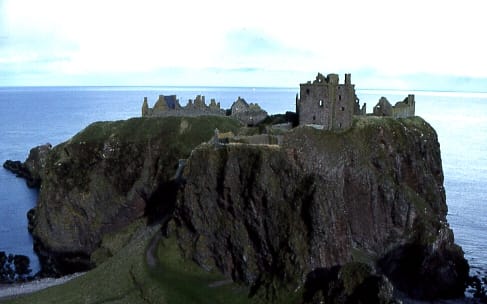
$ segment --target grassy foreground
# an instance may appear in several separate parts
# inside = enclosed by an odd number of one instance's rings
[[[8,300],[2,303],[160,303],[250,303],[251,301],[248,297],[248,288],[228,282],[219,274],[206,272],[193,263],[183,260],[180,256],[175,242],[171,239],[164,239],[159,242],[156,251],[156,263],[153,267],[147,265],[146,252],[151,240],[160,230],[160,226],[149,227],[139,226],[133,235],[129,244],[100,266],[80,277],[61,285],[53,287],[31,294]]]

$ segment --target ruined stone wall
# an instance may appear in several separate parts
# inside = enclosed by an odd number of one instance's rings
[[[373,111],[373,115],[376,116],[392,116],[392,106],[389,101],[385,97],[381,97],[376,105],[374,106]]]
[[[328,84],[325,83],[321,84],[314,84],[309,83],[305,84],[302,84],[300,90],[300,99],[298,103],[299,121],[300,124],[316,124],[323,125],[325,129],[331,129],[332,125],[333,102],[330,100],[334,99],[335,94],[334,90],[330,90]]]
[[[336,103],[335,108],[334,123],[333,128],[338,129],[349,128],[352,124],[352,119],[354,110],[355,102],[355,95],[354,86],[350,85],[339,85],[335,103]]]
[[[148,108],[147,99],[145,96],[142,108],[142,116],[164,117],[171,116],[187,116],[192,117],[208,115],[213,116],[225,116],[226,114],[225,110],[220,108],[220,103],[218,103],[212,98],[208,107],[205,102],[205,97],[200,95],[196,96],[194,100],[189,100],[186,106],[181,107],[175,95],[168,96],[160,95],[153,108]]]
[[[403,118],[415,116],[415,104],[414,95],[409,95],[401,102],[397,102],[395,106],[392,109],[392,116],[395,118]]]
[[[324,130],[341,129],[349,128],[352,123],[352,119],[356,104],[355,103],[356,98],[354,86],[351,83],[350,73],[345,75],[345,84],[339,84],[339,79],[337,74],[329,74],[326,78],[319,73],[313,83],[309,82],[300,86],[300,99],[297,100],[297,109],[299,117],[299,124],[305,124],[322,125]]]
[[[381,97],[379,101],[375,107],[374,105],[373,111],[373,115],[378,116],[391,116],[395,118],[404,118],[411,117],[415,116],[415,99],[414,95],[408,95],[403,101],[397,102],[393,107],[385,97]]]
[[[225,116],[226,114],[224,110],[219,111],[217,112],[215,111],[199,109],[200,110],[192,109],[187,109],[183,107],[183,108],[179,109],[162,112],[157,112],[152,115],[154,117],[160,117],[181,116],[193,117],[204,116]]]
[[[148,104],[147,97],[144,97],[144,99],[142,107],[142,117],[147,116],[151,115],[150,114],[150,110],[148,106]]]
[[[261,122],[266,119],[268,115],[266,111],[262,110],[258,104],[254,104],[252,103],[248,104],[245,100],[239,96],[237,100],[232,104],[231,109],[231,116],[235,118],[244,124],[244,125],[253,126]]]
[[[221,109],[220,103],[215,101],[215,99],[211,99],[209,105],[206,105],[205,97],[200,95],[196,96],[194,100],[190,99],[185,107],[181,107],[178,100],[175,95],[166,96],[160,95],[153,108],[148,107],[147,97],[144,97],[144,101],[142,107],[142,116],[156,117],[179,116],[187,116],[191,117],[202,116],[227,116],[225,109]],[[257,104],[252,103],[248,104],[244,99],[239,97],[233,104],[231,108],[231,116],[246,125],[252,126],[261,122],[267,118],[268,114]]]

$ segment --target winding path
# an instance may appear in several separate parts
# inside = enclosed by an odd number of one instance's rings
[[[0,301],[10,299],[21,295],[28,294],[47,288],[58,285],[63,284],[86,273],[76,273],[59,278],[46,278],[24,283],[19,283],[8,285],[0,286]]]

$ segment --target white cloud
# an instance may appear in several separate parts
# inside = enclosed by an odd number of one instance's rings
[[[259,69],[263,72],[281,70],[312,73],[374,71],[383,79],[418,73],[481,77],[487,77],[487,61],[483,59],[487,51],[483,36],[483,29],[487,28],[487,20],[482,15],[485,10],[483,1],[423,1],[415,0],[404,2],[379,0],[363,1],[238,1],[149,1],[118,1],[4,0],[0,9],[2,23],[0,30],[0,66],[27,69],[34,62],[45,62],[44,70],[69,75],[123,74],[151,72],[167,68],[189,68],[193,70],[209,68]],[[407,86],[399,80],[390,84]]]

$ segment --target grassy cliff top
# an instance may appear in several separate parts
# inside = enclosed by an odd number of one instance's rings
[[[144,117],[110,122],[95,122],[74,136],[69,142],[75,142],[102,141],[112,136],[116,136],[128,142],[135,142],[144,141],[158,136],[162,136],[169,140],[181,135],[186,135],[188,141],[198,138],[204,137],[210,139],[216,127],[223,132],[227,132],[231,131],[235,133],[241,126],[237,120],[231,118],[215,116],[201,116],[199,117],[160,117],[148,118]]]

